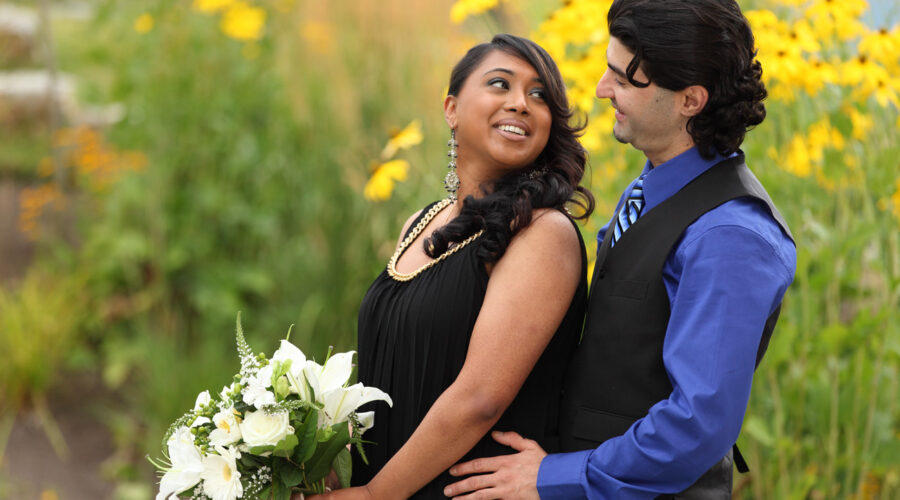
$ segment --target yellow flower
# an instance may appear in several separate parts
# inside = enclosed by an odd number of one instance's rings
[[[194,0],[192,7],[195,10],[206,13],[214,13],[229,7],[236,2],[233,0]]]
[[[808,60],[806,70],[802,72],[801,83],[805,91],[811,96],[815,96],[823,89],[826,84],[834,84],[838,83],[839,79],[838,73],[834,65],[817,59]]]
[[[829,17],[838,20],[858,20],[863,13],[868,9],[868,4],[866,0],[815,0],[806,10],[805,15],[810,18],[823,17]]]
[[[799,134],[794,136],[789,144],[786,159],[785,157],[784,167],[787,171],[799,177],[808,177],[812,171],[812,163],[807,145],[803,136]]]
[[[821,50],[817,37],[810,23],[806,19],[801,19],[793,25],[786,35],[787,46],[798,52],[815,53]]]
[[[262,8],[250,5],[244,2],[237,1],[231,4],[223,14],[221,21],[221,29],[228,36],[235,39],[245,41],[258,40],[262,35],[266,20],[266,11]]]
[[[900,223],[900,178],[898,178],[896,182],[896,189],[895,193],[891,196],[891,202],[894,214]]]
[[[394,134],[392,136],[381,153],[381,160],[387,160],[394,156],[398,150],[408,149],[422,142],[423,138],[421,120],[412,120],[405,128]]]
[[[857,140],[864,142],[874,125],[874,122],[871,116],[860,112],[856,107],[850,106],[848,110],[852,125],[852,137]]]
[[[134,27],[135,31],[141,34],[147,33],[153,29],[154,25],[154,18],[148,13],[143,13],[136,19],[134,23]]]
[[[884,63],[896,62],[900,56],[900,26],[896,26],[890,31],[883,28],[877,31],[870,32],[863,36],[859,43],[858,49],[859,53]]]
[[[457,0],[451,7],[450,15],[451,19],[454,23],[459,24],[468,17],[483,13],[497,6],[500,0]]]
[[[364,188],[364,197],[371,201],[384,201],[390,198],[394,187],[395,181],[402,182],[406,180],[410,164],[405,160],[393,160],[375,166],[374,172]]]

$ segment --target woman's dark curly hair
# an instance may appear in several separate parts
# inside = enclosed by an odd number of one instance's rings
[[[709,99],[704,109],[688,121],[687,127],[701,155],[710,159],[715,152],[728,156],[738,150],[748,129],[762,122],[766,114],[763,101],[768,94],[761,80],[762,67],[755,57],[754,37],[747,20],[734,0],[615,0],[608,13],[609,32],[635,55],[625,70],[629,82],[638,87],[646,87],[652,82],[663,88],[678,91],[692,85],[700,85],[708,89]],[[640,67],[647,76],[648,82],[635,81],[634,75]]]
[[[485,232],[478,241],[477,255],[480,261],[487,263],[495,262],[502,257],[512,238],[531,222],[533,210],[540,208],[564,209],[568,202],[580,207],[576,219],[588,218],[594,208],[594,200],[590,191],[579,185],[585,171],[586,152],[577,140],[586,123],[572,124],[573,111],[569,106],[562,77],[555,63],[545,50],[532,41],[507,34],[498,34],[490,42],[472,47],[451,71],[448,95],[458,95],[466,79],[487,55],[496,50],[502,51],[526,61],[535,69],[544,86],[544,100],[550,111],[552,121],[547,145],[532,164],[507,174],[490,184],[481,186],[483,197],[467,196],[463,201],[460,214],[444,227],[437,230],[424,243],[426,253],[433,258],[441,255],[451,244],[460,242],[483,228]]]

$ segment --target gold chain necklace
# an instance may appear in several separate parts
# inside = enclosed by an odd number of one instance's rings
[[[409,234],[401,243],[389,261],[387,267],[388,274],[394,279],[401,282],[409,281],[436,264],[459,250],[471,242],[483,233],[483,229],[479,231],[460,243],[450,248],[436,258],[428,262],[418,269],[410,273],[401,273],[396,269],[396,265],[401,255],[410,244],[416,239],[439,212],[453,202],[448,198],[434,205],[422,218]]]

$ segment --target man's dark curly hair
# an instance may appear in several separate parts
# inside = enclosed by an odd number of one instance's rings
[[[483,43],[472,47],[451,71],[448,95],[458,95],[466,79],[488,54],[497,51],[508,53],[529,63],[535,70],[544,86],[544,100],[550,110],[551,124],[548,142],[533,164],[508,173],[488,186],[480,186],[484,196],[477,198],[470,195],[465,198],[459,215],[424,241],[425,253],[432,257],[437,257],[446,251],[452,243],[459,243],[483,228],[484,233],[477,243],[476,253],[480,261],[487,263],[499,261],[514,235],[531,223],[533,210],[541,208],[563,209],[570,203],[579,207],[576,219],[588,218],[595,206],[591,191],[579,185],[585,173],[586,152],[577,139],[586,124],[573,123],[574,112],[569,106],[563,80],[556,64],[545,50],[531,40],[507,34],[498,34],[488,43]],[[528,175],[537,171],[542,175]]]
[[[757,60],[753,34],[747,20],[734,0],[614,0],[608,14],[609,32],[635,55],[625,71],[631,85],[646,87],[652,82],[663,88],[678,91],[692,85],[700,85],[707,89],[709,98],[705,108],[689,120],[687,127],[701,155],[708,159],[716,152],[726,156],[736,151],[743,141],[746,131],[764,120],[766,113],[763,101],[768,94],[761,80],[762,68]],[[639,67],[650,81],[644,83],[633,78]]]

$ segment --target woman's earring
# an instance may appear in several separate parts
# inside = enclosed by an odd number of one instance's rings
[[[451,137],[447,144],[450,148],[448,155],[450,158],[448,165],[448,171],[444,179],[444,186],[449,194],[449,198],[453,201],[456,201],[457,197],[457,193],[460,182],[456,172],[457,165],[456,160],[458,155],[457,152],[458,143],[456,139],[455,129],[451,129]]]

